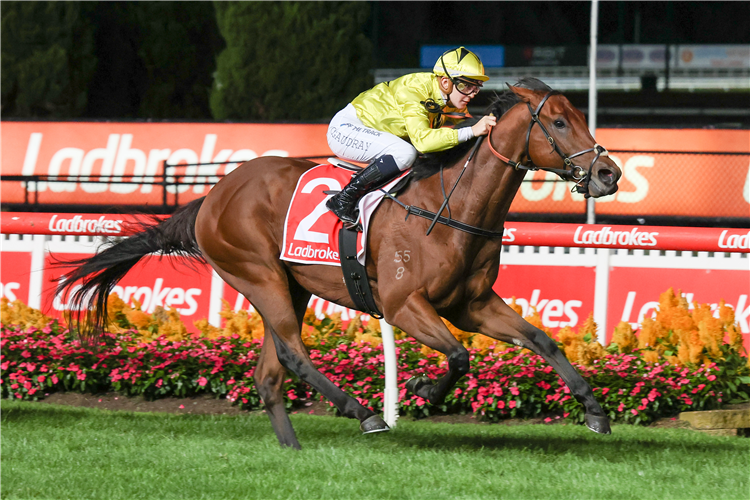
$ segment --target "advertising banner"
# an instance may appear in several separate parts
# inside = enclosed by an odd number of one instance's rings
[[[11,302],[19,300],[25,304],[29,305],[29,294],[31,274],[31,252],[0,252],[0,267],[2,270],[2,275],[0,278],[0,298],[5,297]]]
[[[172,172],[186,182],[204,182],[208,184],[166,186],[167,203],[174,203],[177,196],[182,204],[206,194],[218,177],[235,169],[241,161],[264,155],[295,156],[331,155],[325,138],[326,124],[261,124],[4,122],[3,127],[2,175],[46,175],[63,182],[28,183],[29,198],[38,197],[39,204],[162,205],[164,198],[163,186],[146,184],[162,174],[165,161],[171,164],[191,164],[201,162],[230,162],[223,164],[181,167]],[[597,211],[604,214],[745,217],[750,216],[750,156],[690,155],[681,152],[750,152],[750,130],[703,130],[599,129],[596,140],[610,150],[662,151],[662,154],[612,152],[611,157],[622,167],[623,175],[619,190],[615,195],[598,199]],[[570,192],[572,184],[563,182],[523,183],[511,207],[512,212],[539,213],[584,213],[586,204],[582,195]],[[25,194],[24,182],[3,181],[1,194],[4,203],[23,203]],[[555,175],[535,171],[527,178],[555,180]],[[68,181],[70,175],[83,176],[83,182]],[[94,178],[107,180],[102,185],[84,181]],[[707,176],[706,171],[721,173]]]
[[[538,312],[545,327],[555,329],[570,326],[577,330],[594,309],[595,280],[596,274],[594,267],[501,265],[493,290],[510,305],[512,299],[523,308],[523,316],[531,314],[533,307]]]
[[[156,180],[153,176],[162,174],[165,160],[169,165],[217,162],[217,165],[189,166],[168,173],[183,175],[186,182],[198,181],[216,183],[219,175],[228,174],[242,162],[261,156],[297,156],[330,155],[325,136],[328,125],[298,124],[107,123],[3,122],[3,148],[2,175],[49,175],[59,180],[74,175],[106,180],[109,184],[96,184],[89,182],[62,182],[29,184],[28,189],[37,194],[40,204],[68,203],[102,205],[162,204],[162,187],[142,183]],[[168,198],[171,202],[176,194],[183,203],[207,194],[210,185],[168,187]],[[2,182],[2,199],[8,203],[24,202],[22,182]],[[117,183],[131,180],[132,184]]]
[[[505,59],[507,67],[523,67],[532,66],[536,67],[563,66],[587,66],[587,47],[583,46],[508,46],[506,49],[506,57]]]
[[[124,301],[129,304],[133,301],[140,303],[142,311],[151,314],[159,307],[164,309],[175,308],[189,331],[194,331],[193,322],[208,317],[211,291],[211,271],[207,265],[191,261],[185,265],[180,258],[174,257],[159,258],[151,257],[140,261],[112,290]],[[42,300],[42,312],[52,317],[61,317],[62,311],[70,308],[69,297],[63,298],[55,295],[54,280],[64,274],[65,269],[51,267],[53,259],[48,255],[45,261]],[[91,254],[65,254],[63,259],[68,260],[91,257]]]
[[[608,302],[608,316],[611,327],[607,333],[609,339],[613,328],[621,321],[630,322],[634,327],[642,322],[643,318],[653,316],[658,305],[658,296],[670,287],[674,288],[675,294],[681,291],[690,305],[694,302],[711,305],[712,310],[716,309],[722,299],[735,310],[735,318],[745,336],[745,345],[750,349],[750,271],[705,269],[669,269],[626,267],[612,267],[610,270]]]
[[[679,45],[676,60],[675,58],[676,67],[688,69],[745,69],[750,68],[750,45]]]

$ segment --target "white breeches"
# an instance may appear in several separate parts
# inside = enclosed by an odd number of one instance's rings
[[[402,171],[411,167],[417,157],[417,151],[413,146],[404,140],[392,134],[376,130],[366,126],[360,121],[352,104],[348,105],[336,114],[330,123],[327,133],[328,144],[333,153],[345,160],[369,163],[373,160],[384,155],[392,155],[398,167]]]

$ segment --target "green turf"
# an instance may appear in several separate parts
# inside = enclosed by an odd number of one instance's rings
[[[23,402],[2,402],[2,498],[141,499],[338,498],[409,499],[575,498],[600,499],[748,499],[750,438],[706,436],[689,430],[615,426],[611,436],[599,436],[580,426],[438,424],[425,422],[401,421],[393,432],[362,436],[355,421],[340,418],[292,415],[302,452],[279,448],[268,419],[264,415],[213,416],[124,413]]]

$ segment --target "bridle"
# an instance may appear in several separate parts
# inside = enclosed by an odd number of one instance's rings
[[[531,115],[531,119],[526,135],[526,139],[523,157],[527,157],[531,164],[527,165],[513,161],[496,151],[491,142],[492,126],[487,135],[487,143],[491,152],[498,158],[512,167],[516,170],[525,170],[534,171],[541,170],[554,173],[564,179],[576,183],[572,191],[584,194],[586,198],[590,197],[588,188],[593,167],[601,156],[608,157],[608,152],[603,146],[596,144],[591,148],[567,156],[559,147],[557,143],[540,120],[539,115],[544,105],[552,95],[559,95],[559,92],[551,91],[546,94],[534,111],[528,101],[526,105]],[[560,169],[556,168],[540,167],[535,164],[529,153],[530,136],[535,123],[539,126],[553,150],[561,157],[565,168]],[[580,166],[573,163],[572,159],[590,152],[596,152],[595,156],[587,170]]]
[[[564,153],[539,119],[539,114],[549,97],[560,93],[553,90],[546,94],[534,111],[528,101],[526,104],[531,115],[531,120],[526,135],[526,142],[523,156],[529,159],[531,165],[525,165],[520,162],[513,161],[496,151],[490,140],[493,126],[486,136],[490,151],[499,159],[517,170],[528,170],[532,171],[541,170],[554,173],[564,179],[575,182],[574,191],[583,193],[586,198],[590,197],[588,190],[590,175],[594,165],[601,156],[608,156],[607,150],[597,143],[591,148],[569,155]],[[462,169],[449,193],[447,194],[443,185],[444,202],[436,213],[418,207],[405,205],[394,196],[381,188],[385,196],[394,201],[407,211],[406,219],[413,214],[433,221],[426,232],[428,236],[437,222],[473,235],[490,238],[503,238],[503,231],[490,231],[467,224],[441,215],[448,204],[450,198],[461,177],[474,156],[484,136],[481,136],[474,145]],[[534,124],[538,124],[550,145],[563,160],[564,168],[560,169],[556,168],[540,167],[534,164],[529,152],[530,137]],[[595,158],[589,166],[588,171],[572,162],[572,159],[590,152],[596,152]],[[421,102],[429,111],[440,113],[433,103]],[[443,184],[442,171],[441,166],[441,187]]]

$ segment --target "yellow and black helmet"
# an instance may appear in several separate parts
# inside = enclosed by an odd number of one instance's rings
[[[465,79],[478,84],[481,88],[481,83],[490,79],[485,74],[484,67],[480,59],[476,54],[462,46],[455,49],[450,50],[441,55],[434,65],[433,72],[438,75],[447,77],[452,80],[459,79]]]

